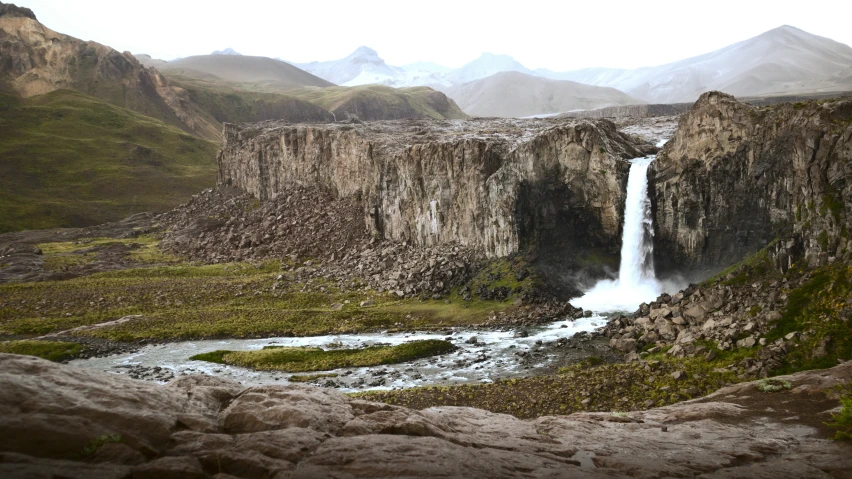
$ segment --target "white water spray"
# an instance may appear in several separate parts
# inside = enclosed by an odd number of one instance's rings
[[[603,280],[598,283],[582,297],[571,302],[576,306],[597,312],[633,311],[643,302],[654,301],[662,291],[661,285],[654,276],[653,253],[653,227],[650,200],[648,196],[647,169],[655,157],[650,156],[633,160],[629,173],[625,208],[619,276],[617,280]]]

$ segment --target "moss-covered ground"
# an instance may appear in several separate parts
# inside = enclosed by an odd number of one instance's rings
[[[164,252],[159,247],[159,238],[151,235],[144,235],[130,239],[102,238],[88,238],[76,241],[45,243],[37,245],[42,252],[45,268],[50,271],[63,271],[95,262],[99,259],[100,251],[115,245],[125,246],[127,250],[122,252],[123,260],[129,263],[144,264],[173,264],[180,263],[180,258]]]
[[[555,375],[501,380],[489,384],[416,388],[390,391],[373,391],[353,394],[357,397],[420,409],[435,406],[467,406],[485,409],[493,412],[511,414],[521,418],[529,418],[547,415],[569,414],[580,410],[603,411],[626,411],[661,406],[704,395],[717,389],[727,383],[737,381],[735,374],[718,368],[719,363],[709,363],[701,359],[688,359],[652,361],[646,366],[638,363],[624,364],[607,364],[592,368],[585,364],[565,368]],[[677,379],[672,375],[681,372]]]
[[[481,324],[494,314],[513,307],[508,301],[483,301],[398,299],[394,296],[363,290],[340,291],[334,286],[315,279],[309,284],[299,283],[288,272],[282,272],[278,260],[260,264],[238,263],[207,265],[178,264],[99,273],[70,280],[0,285],[0,337],[31,337],[115,320],[128,315],[141,315],[134,320],[77,333],[117,341],[167,340],[234,337],[300,336],[388,330],[432,329]],[[141,246],[130,252],[139,255],[138,262],[165,262],[172,259],[158,250],[155,239],[144,237],[131,240],[98,239],[86,244],[52,243],[40,245],[47,259],[58,258],[86,258],[86,253],[80,254],[80,249],[113,242],[138,242]],[[342,305],[341,309],[331,308],[334,304]],[[368,302],[369,306],[361,307],[360,302]]]
[[[30,340],[15,340],[13,341],[0,342],[0,353],[16,354],[23,355],[35,356],[53,361],[59,361],[77,356],[83,349],[82,345],[70,342]]]
[[[796,340],[799,344],[788,353],[786,363],[774,373],[781,374],[805,370],[832,367],[840,360],[852,359],[852,274],[852,266],[838,264],[825,266],[809,272],[810,278],[800,286],[791,290],[788,294],[788,302],[780,319],[766,337],[770,342],[785,337],[791,333],[800,333]]]
[[[61,90],[26,99],[0,92],[0,228],[0,233],[18,230],[92,225],[121,219],[138,212],[165,210],[176,206],[201,190],[216,184],[216,143],[195,137],[163,122],[76,92]]]
[[[451,342],[441,340],[420,340],[393,346],[381,345],[355,349],[324,349],[311,347],[286,347],[268,346],[260,350],[248,351],[216,351],[193,356],[191,359],[239,366],[257,370],[274,370],[288,372],[324,371],[349,367],[365,367],[399,363],[447,353],[455,349]]]

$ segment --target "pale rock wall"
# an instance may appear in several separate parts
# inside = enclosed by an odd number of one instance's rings
[[[219,160],[219,182],[239,187],[261,199],[271,198],[295,186],[317,186],[330,189],[339,196],[358,196],[364,204],[365,227],[381,238],[423,246],[451,242],[481,248],[488,256],[505,256],[520,249],[519,223],[534,217],[557,217],[560,213],[588,215],[585,231],[575,231],[569,234],[594,237],[611,246],[618,243],[629,163],[623,160],[642,155],[630,138],[617,132],[609,121],[478,120],[426,121],[421,120],[348,125],[333,124],[319,125],[268,123],[249,125],[226,125]],[[518,202],[521,189],[543,185],[566,187],[571,194],[559,211],[532,211]]]

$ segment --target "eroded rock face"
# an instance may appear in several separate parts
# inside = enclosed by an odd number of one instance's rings
[[[249,125],[227,125],[219,163],[219,184],[236,186],[261,199],[270,199],[296,186],[325,188],[342,197],[354,196],[361,199],[366,230],[382,238],[421,246],[454,243],[483,250],[488,256],[506,256],[525,246],[555,240],[588,243],[617,250],[628,168],[626,159],[644,155],[637,144],[606,121],[534,120],[492,120],[398,121],[363,124],[291,125],[272,122]]]
[[[852,99],[756,107],[739,102],[732,96],[717,92],[710,92],[701,96],[690,111],[681,117],[676,135],[665,146],[650,170],[655,224],[655,261],[659,270],[715,270],[739,260],[776,239],[781,239],[770,250],[779,268],[785,269],[802,256],[810,266],[822,265],[836,258],[848,258],[851,249],[848,232],[852,227]]]
[[[443,407],[420,411],[354,399],[330,390],[299,385],[244,388],[233,382],[205,376],[187,376],[162,386],[20,356],[0,354],[0,477],[188,477],[297,478],[320,477],[512,477],[841,477],[848,472],[850,445],[828,441],[819,427],[829,417],[823,412],[838,404],[823,393],[850,379],[852,361],[829,370],[805,372],[783,378],[792,382],[792,391],[761,394],[753,383],[738,384],[701,399],[657,409],[623,415],[583,413],[526,420],[471,408]]]

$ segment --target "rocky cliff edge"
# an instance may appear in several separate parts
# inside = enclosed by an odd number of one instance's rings
[[[219,156],[219,184],[235,186],[265,201],[296,187],[322,187],[341,197],[355,197],[362,203],[365,228],[377,237],[422,246],[450,243],[479,248],[489,256],[505,256],[524,248],[558,240],[603,246],[617,253],[629,158],[645,155],[647,147],[620,133],[610,121],[528,120],[485,119],[432,121],[418,120],[322,125],[267,123],[225,126],[222,152]]]
[[[665,146],[650,170],[655,227],[655,260],[660,271],[692,269],[707,272],[727,266],[772,243],[770,252],[779,269],[785,270],[801,259],[811,268],[839,260],[852,261],[852,243],[848,232],[852,229],[852,99],[825,100],[757,107],[737,101],[733,96],[718,92],[709,92],[702,95],[692,108],[680,118],[676,135]]]

